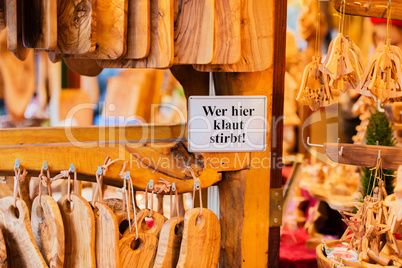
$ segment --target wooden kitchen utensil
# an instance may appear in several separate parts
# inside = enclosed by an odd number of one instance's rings
[[[186,212],[184,220],[183,238],[181,243],[180,254],[177,266],[181,268],[188,267],[217,267],[219,261],[221,234],[219,221],[216,215],[210,210],[203,208],[202,213],[199,207]]]
[[[71,194],[70,201],[68,195],[63,196],[59,199],[58,203],[63,220],[65,235],[65,261],[64,267],[96,267],[95,248],[95,222],[93,210],[87,201],[83,198],[75,194]]]
[[[63,220],[57,203],[50,195],[44,195],[40,197],[38,195],[34,200],[32,207],[31,220],[31,224],[33,235],[40,251],[46,263],[50,267],[64,267],[65,242]]]
[[[271,66],[272,62],[273,38],[273,15],[274,9],[272,8],[274,0],[242,0],[241,9],[241,28],[240,32],[241,40],[241,57],[239,61],[233,64],[218,65],[212,65],[208,68],[202,67],[198,65],[193,66],[199,71],[218,72],[252,72],[264,70]]]
[[[64,61],[68,68],[73,71],[81,75],[86,76],[96,76],[100,74],[103,70],[103,68],[99,67],[96,61],[97,60],[90,59],[86,59],[68,58],[64,58]]]
[[[123,59],[141,59],[146,57],[149,55],[151,34],[150,31],[150,0],[128,0],[128,15],[127,38],[127,51]]]
[[[23,7],[22,34],[24,46],[28,48],[53,49],[57,47],[57,1],[53,0],[22,0]]]
[[[7,268],[8,266],[7,253],[5,241],[2,230],[0,228],[0,268]]]
[[[101,202],[95,202],[95,209],[94,213],[95,217],[95,235],[96,261],[97,267],[106,267],[110,268],[115,267],[120,267],[119,250],[119,228],[116,217],[112,210],[105,204]]]
[[[0,199],[0,209],[1,213],[0,222],[0,227],[3,232],[7,250],[7,259],[9,267],[47,267],[46,263],[41,254],[36,244],[31,228],[29,217],[29,211],[24,201],[20,198],[16,198],[16,207],[14,207],[14,197],[11,196]]]
[[[214,38],[214,49],[212,62],[209,64],[235,64],[241,59],[241,40],[240,31],[241,9],[241,0],[221,0],[219,1],[215,0],[215,15]],[[208,64],[206,65],[196,65],[196,69],[208,72],[214,67]]]
[[[104,68],[169,68],[173,63],[173,45],[174,47],[173,38],[173,1],[157,0],[151,0],[151,45],[148,57],[143,59],[137,60],[120,59],[116,60],[98,60],[98,65]]]
[[[215,0],[193,0],[189,1],[183,0],[176,0],[174,3],[174,17],[175,21],[174,26],[174,64],[209,64],[213,59],[214,37]]]
[[[30,51],[24,47],[22,39],[22,0],[5,0],[5,10],[7,22],[7,50],[13,52],[16,57],[22,61],[26,59]]]
[[[67,54],[82,54],[95,51],[96,46],[96,17],[94,11],[96,8],[96,0],[90,0],[77,1],[71,0],[58,0],[57,3],[58,16],[57,27],[57,40],[58,48],[56,52]]]
[[[157,248],[158,244],[158,238],[151,234],[143,233],[138,233],[138,239],[136,239],[136,234],[134,233],[127,236],[120,240],[119,244],[121,265],[122,268],[130,267],[131,268],[148,268],[152,267],[156,253]]]

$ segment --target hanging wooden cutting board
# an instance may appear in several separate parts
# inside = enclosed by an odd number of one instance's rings
[[[57,202],[50,196],[44,194],[41,198],[41,207],[39,204],[39,197],[35,198],[32,205],[31,222],[32,231],[37,245],[48,266],[56,268],[58,267],[62,268],[64,263],[65,246],[65,242],[63,221]]]
[[[195,209],[188,210],[185,215],[183,235],[180,252],[180,255],[177,266],[181,268],[188,267],[197,267],[204,268],[217,267],[219,261],[221,234],[219,220],[213,212],[207,209],[202,209],[202,214],[200,214],[200,208],[193,208]]]
[[[96,4],[96,0],[84,0],[80,1],[70,0],[57,0],[58,19],[57,24],[57,40],[58,48],[56,52],[67,54],[82,54],[95,51],[96,46],[96,17],[94,12]]]
[[[0,228],[0,268],[6,268],[8,267],[7,254],[5,241],[2,230]]]
[[[77,195],[71,194],[71,198],[72,202],[70,203],[67,195],[61,197],[58,202],[63,221],[65,233],[65,256],[64,267],[78,268],[81,267],[96,267],[95,248],[95,222],[93,210],[87,201],[83,198]]]
[[[215,0],[215,15],[214,38],[214,56],[210,64],[233,64],[239,62],[241,55],[241,38],[240,31],[241,9],[241,0],[221,0],[219,1]],[[210,65],[197,65],[197,69],[201,69],[208,72],[212,69]]]
[[[127,51],[123,59],[141,59],[146,57],[149,55],[151,34],[150,33],[150,0],[129,0],[128,9],[127,44]]]
[[[215,8],[214,6],[215,0],[176,0],[174,3],[175,22],[174,23],[174,64],[207,64],[211,62],[213,58],[214,36],[214,14]]]
[[[96,246],[95,244],[96,252],[96,263],[98,268],[116,268],[120,267],[119,250],[119,228],[116,217],[111,209],[105,203],[95,202],[95,236]]]
[[[5,16],[5,0],[0,0],[0,30],[3,30],[4,29],[6,25]]]
[[[151,0],[151,45],[148,57],[143,59],[137,60],[122,59],[114,60],[98,60],[98,65],[104,68],[169,68],[173,63],[173,1],[159,0]]]
[[[24,47],[22,40],[22,0],[6,0],[5,4],[5,8],[7,23],[7,50],[14,53],[17,58],[23,61],[28,57],[29,50]]]
[[[95,12],[96,22],[96,49],[92,52],[86,53],[82,55],[78,54],[74,55],[74,58],[103,59],[117,59],[124,55],[126,51],[127,37],[127,22],[128,0],[96,0],[96,10],[93,14],[93,19]]]
[[[184,219],[172,218],[165,222],[161,231],[158,246],[157,253],[154,264],[153,268],[172,268],[176,267],[179,257],[182,238],[182,234],[184,226]]]
[[[9,267],[47,267],[46,263],[43,258],[36,244],[31,228],[29,217],[29,210],[25,203],[22,199],[17,198],[16,209],[14,206],[14,197],[11,196],[0,199],[0,227],[3,232],[6,244],[8,258],[7,258]]]
[[[137,217],[138,232],[140,233],[144,233],[151,234],[158,238],[159,238],[160,233],[164,224],[167,220],[167,218],[161,214],[154,212],[152,214],[153,224],[152,228],[149,228],[146,222],[146,218],[148,218],[150,213],[151,212],[147,209],[142,209],[144,210],[139,211]],[[131,234],[127,228],[123,236],[127,236]]]
[[[273,30],[274,6],[274,0],[242,0],[241,8],[241,27],[240,31],[241,37],[241,58],[237,63],[220,65],[222,64],[212,65],[207,68],[198,65],[194,66],[198,71],[219,72],[253,72],[265,70],[271,66],[272,62],[273,38],[274,28]]]
[[[73,71],[81,75],[86,76],[96,76],[102,72],[103,68],[99,67],[95,60],[89,59],[82,59],[68,58],[64,58],[64,61],[68,68]]]
[[[138,234],[138,238],[139,239],[135,240],[137,234],[134,233],[120,240],[119,245],[121,264],[121,268],[148,268],[152,267],[154,260],[158,243],[158,238],[150,234],[140,233]]]
[[[57,47],[57,1],[53,0],[23,0],[23,27],[22,25],[23,42],[24,46],[30,48],[53,49]]]

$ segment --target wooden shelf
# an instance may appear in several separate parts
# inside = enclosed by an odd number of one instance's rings
[[[386,18],[387,14],[387,10],[388,0],[359,0],[357,1],[346,1],[346,14],[351,15],[369,17]],[[395,20],[402,20],[402,2],[393,0],[391,4],[391,18]],[[342,0],[334,0],[334,7],[339,13],[341,8]]]

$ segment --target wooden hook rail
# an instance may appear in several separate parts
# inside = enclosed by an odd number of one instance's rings
[[[121,187],[123,182],[119,175],[124,162],[128,161],[127,171],[130,171],[135,189],[144,190],[148,182],[153,178],[156,182],[160,178],[175,184],[179,192],[191,192],[193,185],[193,179],[187,167],[191,167],[199,178],[203,188],[209,187],[221,180],[221,171],[237,171],[249,168],[250,158],[250,153],[226,154],[210,153],[204,154],[190,153],[187,149],[185,125],[159,126],[146,126],[117,127],[57,128],[20,129],[8,129],[0,131],[0,176],[12,176],[15,160],[19,159],[22,166],[29,172],[27,176],[38,176],[44,161],[47,161],[50,170],[53,175],[69,168],[70,163],[74,164],[79,175],[78,180],[94,182],[97,167],[101,165],[106,157],[120,160],[110,166],[104,179],[104,183],[113,186]]]
[[[353,1],[349,0],[351,1],[346,1],[346,14],[351,15],[369,17],[386,18],[387,14],[387,6],[390,0],[363,0]],[[391,18],[395,20],[402,20],[402,1],[392,1],[391,4],[392,11]],[[344,0],[334,0],[334,5],[335,9],[339,12],[341,11],[341,7]]]

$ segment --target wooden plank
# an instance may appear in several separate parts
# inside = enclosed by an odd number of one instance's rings
[[[214,22],[215,0],[176,0],[174,6],[175,19],[174,28],[174,64],[207,64],[211,62],[213,58],[214,38]]]
[[[368,17],[387,18],[387,6],[389,2],[388,0],[361,0],[357,1],[346,1],[346,14],[350,15]],[[392,1],[391,4],[392,9],[391,10],[391,18],[394,20],[402,20],[402,2],[398,1]],[[334,0],[334,6],[337,11],[340,12],[342,4],[342,0]]]
[[[383,169],[397,170],[400,165],[402,165],[402,150],[397,147],[382,146],[368,145],[348,144],[344,143],[328,143],[324,145],[325,147],[325,151],[328,157],[333,161],[337,163],[359,166],[371,167],[375,167],[377,162],[377,158],[380,150],[382,166]],[[338,155],[340,150],[343,146],[343,151],[342,155]]]
[[[23,42],[24,46],[28,48],[32,48],[51,49],[56,48],[57,44],[57,2],[53,0],[23,0],[23,26],[22,30],[23,38]]]
[[[151,0],[151,45],[148,57],[140,60],[121,59],[115,60],[98,60],[99,65],[104,68],[169,68],[173,63],[173,10],[172,1],[158,0]]]
[[[215,65],[207,71],[220,72],[252,72],[265,70],[271,66],[273,55],[273,22],[274,14],[273,3],[276,1],[270,0],[242,0],[241,19],[241,57],[240,61],[234,64],[224,65]],[[201,67],[195,66],[196,70],[203,71]]]
[[[13,52],[18,59],[23,60],[27,58],[29,51],[24,46],[22,40],[22,0],[6,0],[5,4],[5,9],[7,21],[7,50]]]
[[[127,50],[126,55],[122,58],[127,59],[141,59],[146,57],[149,55],[151,34],[150,33],[150,0],[129,0],[128,14],[127,45]]]
[[[214,38],[214,56],[210,64],[235,64],[241,59],[241,40],[240,31],[241,9],[241,0],[221,0],[219,1],[215,1],[215,15]],[[197,65],[196,68],[201,71],[208,72],[212,71],[214,66],[206,65]]]
[[[94,51],[96,47],[96,18],[92,16],[95,9],[96,0],[90,0],[76,1],[72,0],[57,0],[58,19],[57,24],[58,52],[66,54],[81,54]]]

